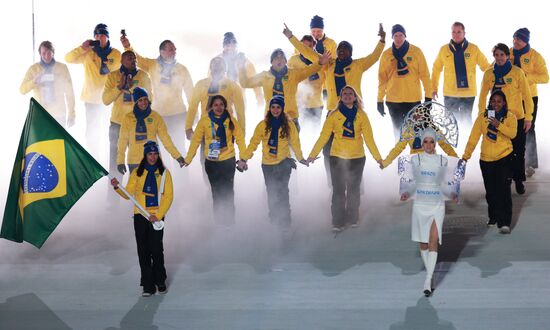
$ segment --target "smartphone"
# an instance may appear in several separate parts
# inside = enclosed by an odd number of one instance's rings
[[[488,118],[495,118],[495,110],[489,110],[491,109],[487,110],[488,112]]]
[[[121,31],[120,32],[123,37],[126,37],[127,36],[125,30],[126,29],[121,29]]]
[[[90,47],[93,47],[100,46],[100,41],[98,40],[92,40],[89,44]]]

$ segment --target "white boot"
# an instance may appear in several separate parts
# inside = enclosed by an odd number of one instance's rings
[[[428,254],[429,250],[428,249],[424,250],[420,249],[420,254],[425,268],[427,269],[427,264]]]
[[[433,290],[432,289],[432,281],[433,275],[435,268],[437,262],[438,252],[433,251],[429,251],[428,253],[426,271],[427,271],[426,275],[426,279],[424,285],[424,293],[426,297],[430,296]]]

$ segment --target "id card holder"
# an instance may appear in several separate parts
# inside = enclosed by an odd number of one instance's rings
[[[209,145],[208,155],[207,158],[211,160],[216,160],[219,158],[220,152],[220,142],[216,140]]]

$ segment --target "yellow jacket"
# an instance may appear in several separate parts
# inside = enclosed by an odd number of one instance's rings
[[[110,121],[117,124],[121,124],[124,116],[133,110],[134,104],[133,97],[130,97],[130,101],[125,102],[123,94],[127,92],[118,89],[118,85],[120,81],[122,74],[119,69],[108,74],[107,80],[104,87],[102,98],[104,104],[109,105],[113,102]],[[138,70],[137,74],[133,79],[133,85],[129,92],[132,93],[133,89],[137,86],[141,87],[147,90],[149,95],[149,100],[153,102],[153,95],[151,85],[151,81],[148,74],[142,70]]]
[[[147,174],[147,170],[144,171],[141,177],[137,177],[137,167],[131,173],[127,184],[125,188],[131,196],[134,196],[138,203],[150,213],[155,216],[160,220],[164,218],[170,207],[173,200],[173,186],[171,174],[166,168],[164,169],[165,173],[165,181],[164,192],[161,196],[159,207],[145,207],[146,196],[143,191]],[[157,169],[155,173],[157,184],[157,189],[160,189],[162,176]],[[122,198],[128,199],[120,189],[114,189]],[[140,214],[138,208],[134,206],[134,214]]]
[[[410,149],[410,155],[417,154],[424,150],[421,148],[413,148],[414,142],[414,138],[409,140],[403,140],[398,142],[383,161],[383,166],[386,167],[390,165],[396,157],[400,155],[406,147],[408,145]],[[443,140],[438,140],[438,144],[444,151],[448,155],[452,157],[458,157],[458,156],[452,146],[447,143]]]
[[[324,105],[322,92],[325,81],[325,72],[322,70],[317,73],[319,78],[315,80],[306,79],[299,83],[297,91],[297,104],[299,109],[312,108],[322,108]],[[309,67],[300,58],[300,54],[297,54],[290,57],[288,64],[289,69],[303,69]]]
[[[208,158],[209,146],[214,140],[212,133],[212,124],[214,128],[216,132],[218,125],[212,122],[208,115],[202,116],[197,125],[186,156],[185,157],[185,163],[190,164],[196,154],[198,148],[203,140],[205,144],[204,153],[205,157]],[[234,129],[232,132],[229,127],[229,117],[224,123],[226,134],[227,147],[220,150],[219,158],[213,161],[223,161],[235,157],[235,152],[234,141],[238,145],[240,153],[244,152],[246,149],[246,145],[243,131],[233,116],[230,117],[234,125]]]
[[[315,158],[320,153],[322,149],[328,141],[332,133],[334,133],[334,137],[329,155],[345,159],[353,159],[365,157],[365,153],[363,143],[365,143],[374,159],[378,161],[382,159],[373,138],[372,129],[367,115],[363,110],[358,110],[354,123],[355,135],[353,139],[343,137],[343,127],[346,117],[341,114],[339,110],[334,110],[330,112],[325,121],[320,135],[311,152],[309,157]]]
[[[45,69],[40,63],[36,63],[29,67],[21,84],[20,89],[21,94],[26,94],[32,90],[34,98],[53,116],[58,118],[63,117],[67,114],[68,120],[74,120],[75,116],[75,100],[71,77],[66,65],[56,61],[52,69],[53,79],[53,99],[49,99],[47,88],[44,84],[40,83],[36,84],[35,79],[42,74],[42,81],[52,78],[44,76]]]
[[[174,159],[181,157],[181,155],[173,143],[168,133],[166,125],[163,119],[154,109],[149,116],[144,119],[147,127],[147,138],[140,141],[136,141],[136,135],[135,131],[137,120],[133,112],[127,113],[123,118],[120,129],[117,153],[117,164],[124,164],[124,155],[128,147],[127,160],[127,164],[139,164],[143,156],[143,147],[146,142],[152,140],[157,141],[157,135],[166,149]]]
[[[100,75],[101,60],[92,49],[86,51],[80,46],[65,55],[65,62],[73,64],[83,64],[84,68],[84,84],[81,95],[81,100],[87,103],[98,104],[102,104],[102,93],[108,75]],[[108,57],[107,68],[108,66],[110,72],[117,71],[120,67],[121,53],[116,49],[114,47]]]
[[[241,152],[240,159],[247,160],[253,157],[253,153],[257,148],[260,142],[262,143],[262,164],[271,165],[275,165],[290,157],[290,148],[291,146],[296,156],[299,161],[303,160],[303,156],[300,143],[298,131],[294,123],[289,118],[288,122],[289,128],[289,137],[281,137],[279,134],[278,145],[278,150],[277,155],[273,155],[269,151],[268,141],[270,137],[271,131],[265,132],[266,124],[265,120],[263,120],[256,126],[253,137],[251,139],[247,149],[243,152]]]
[[[462,158],[466,160],[470,159],[471,155],[477,144],[481,135],[483,135],[481,146],[480,160],[490,162],[499,160],[510,154],[513,150],[511,139],[515,138],[517,131],[517,120],[512,112],[508,111],[507,115],[503,121],[499,126],[496,141],[491,140],[487,137],[488,125],[488,121],[486,116],[486,112],[479,114],[475,121]]]
[[[288,73],[282,79],[283,88],[285,103],[285,112],[293,119],[298,118],[299,116],[297,105],[296,96],[298,83],[307,78],[311,75],[319,71],[321,67],[318,63],[318,57],[312,64],[302,69],[288,69]],[[275,76],[269,71],[265,71],[250,77],[249,77],[243,69],[239,73],[239,77],[242,87],[247,88],[262,87],[266,105],[265,109],[267,113],[269,109],[269,103],[273,95],[273,85],[275,81]]]
[[[521,69],[525,72],[530,89],[532,98],[538,96],[537,84],[544,84],[549,82],[549,76],[545,61],[541,54],[532,48],[527,52],[527,53],[521,56]],[[511,47],[510,52],[511,53],[510,60],[514,64],[514,57],[513,50]]]
[[[222,95],[227,101],[227,105],[229,113],[234,116],[236,113],[238,120],[238,124],[244,133],[245,127],[245,108],[242,91],[239,85],[228,78],[224,77],[219,84],[219,92],[215,94]],[[200,118],[204,117],[207,113],[207,108],[209,97],[214,95],[209,95],[208,90],[212,81],[212,77],[208,77],[199,81],[195,86],[191,95],[188,112],[186,119],[185,128],[186,130],[192,128],[200,102],[201,110],[201,114]]]
[[[379,60],[385,44],[379,41],[372,53],[365,57],[353,60],[351,64],[344,69],[344,73],[346,84],[354,88],[361,97],[361,82],[363,73]],[[334,74],[335,65],[335,61],[333,58],[328,65],[322,67],[326,75],[325,82],[325,86],[327,90],[327,109],[333,109],[337,108],[339,99],[336,92],[336,86]],[[318,60],[319,54],[312,49],[305,46],[293,35],[289,40],[300,53],[313,62],[317,62]]]
[[[506,96],[508,109],[514,113],[515,117],[519,120],[524,118],[528,121],[532,121],[532,114],[534,109],[534,105],[527,80],[523,70],[513,65],[511,71],[504,77],[505,85],[502,90]],[[484,113],[487,106],[487,96],[492,89],[495,81],[495,78],[492,67],[489,70],[485,71],[479,96],[479,113]]]
[[[337,44],[333,39],[326,37],[326,34],[323,35],[324,38],[326,38],[322,41],[325,51],[329,51],[331,53],[331,57],[332,59],[336,59],[337,55]]]
[[[433,65],[431,78],[432,88],[432,92],[437,92],[438,90],[440,76],[442,69],[444,73],[443,86],[443,96],[456,97],[475,97],[477,93],[476,64],[484,72],[491,66],[484,54],[479,49],[475,44],[469,43],[464,53],[468,83],[468,88],[458,88],[456,82],[456,76],[454,60],[454,56],[448,44],[441,47],[438,55]]]
[[[420,85],[420,80],[422,83],[425,97],[431,97],[431,84],[429,70],[424,56],[421,50],[410,43],[408,53],[403,57],[408,64],[408,69],[409,73],[403,76],[397,75],[397,61],[393,55],[391,47],[384,51],[380,60],[378,76],[379,80],[378,93],[378,102],[383,102],[385,96],[387,102],[403,103],[406,102],[416,102],[421,101],[422,95]]]
[[[174,66],[171,73],[171,82],[168,84],[162,82],[162,67],[158,60],[144,57],[136,53],[138,67],[149,74],[152,84],[152,88],[155,95],[155,102],[154,106],[157,112],[162,116],[170,116],[186,112],[187,108],[182,96],[184,91],[188,101],[191,97],[193,89],[193,82],[188,69],[183,65],[177,62]],[[126,48],[126,50],[134,50],[131,48]]]

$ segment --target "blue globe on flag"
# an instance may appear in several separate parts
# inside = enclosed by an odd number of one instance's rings
[[[48,158],[41,154],[36,152],[29,152],[25,157],[23,170],[21,174],[21,185],[24,193],[44,193],[51,192],[58,185],[59,179],[59,174],[53,163]]]

